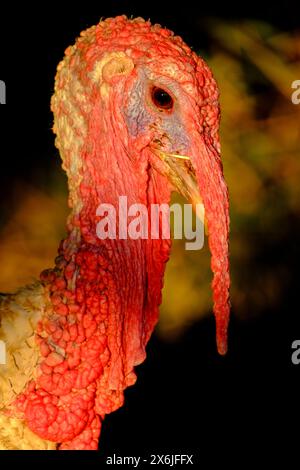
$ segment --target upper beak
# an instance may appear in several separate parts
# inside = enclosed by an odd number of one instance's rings
[[[214,312],[216,320],[217,351],[223,356],[227,351],[227,332],[230,312],[229,289],[230,285],[229,268],[229,204],[227,187],[224,179],[220,155],[209,138],[197,133],[192,149],[189,156],[166,153],[160,149],[155,152],[160,158],[164,173],[177,191],[193,204],[198,217],[207,225],[209,246],[211,253],[211,266],[214,276],[212,284],[214,305]]]

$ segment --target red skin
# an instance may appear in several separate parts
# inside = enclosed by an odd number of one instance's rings
[[[85,90],[85,102],[69,91],[66,75],[59,71],[56,80],[56,93],[65,88],[70,100],[86,124],[86,131],[76,127],[75,133],[83,138],[80,150],[81,167],[71,175],[72,150],[64,145],[64,137],[56,123],[57,145],[63,155],[64,165],[70,180],[70,206],[74,209],[68,223],[68,237],[61,243],[55,269],[42,272],[41,280],[45,287],[48,301],[36,334],[41,356],[36,380],[32,382],[16,402],[17,409],[24,417],[30,429],[41,437],[58,443],[60,449],[97,449],[102,418],[123,404],[123,389],[135,382],[134,366],[144,361],[146,344],[157,321],[165,266],[169,256],[170,240],[99,240],[96,236],[96,209],[101,201],[116,205],[118,194],[128,195],[128,204],[139,202],[146,204],[169,202],[171,186],[164,177],[149,167],[150,155],[146,147],[148,136],[130,137],[122,124],[116,93],[108,102],[101,103],[100,90],[91,79],[89,74],[106,51],[125,51],[133,60],[167,76],[170,63],[178,68],[176,78],[186,93],[198,97],[193,106],[200,117],[196,121],[192,115],[185,123],[192,142],[190,153],[205,208],[209,231],[209,245],[212,255],[214,313],[217,321],[217,345],[220,353],[225,354],[229,311],[229,293],[228,234],[229,226],[227,189],[223,179],[218,137],[219,112],[218,103],[218,91],[208,66],[177,37],[167,30],[139,19],[131,21],[122,16],[102,22],[77,41],[75,49],[67,49],[65,65],[80,81]],[[67,108],[64,102],[54,98],[52,108],[57,119],[64,115],[72,126],[73,108]],[[128,162],[123,142],[131,153],[135,170],[128,173]],[[135,78],[134,70],[125,85],[125,92]],[[79,238],[75,237],[76,229],[81,233]],[[116,82],[116,91],[122,85]]]

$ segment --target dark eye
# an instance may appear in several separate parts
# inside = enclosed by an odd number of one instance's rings
[[[173,108],[174,103],[173,99],[168,92],[161,88],[153,86],[151,93],[151,96],[152,100],[156,107],[165,110],[169,110]]]

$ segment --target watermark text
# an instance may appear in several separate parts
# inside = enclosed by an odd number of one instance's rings
[[[0,80],[0,104],[6,104],[6,86],[4,81]]]
[[[291,87],[291,88],[296,90],[291,94],[291,100],[294,105],[299,105],[300,103],[300,80],[296,80],[292,82]]]
[[[142,239],[170,239],[171,235],[170,227],[171,215],[173,219],[173,235],[174,239],[183,239],[188,240],[185,244],[186,250],[200,250],[204,244],[204,208],[202,204],[195,205],[195,212],[199,216],[195,216],[193,206],[189,204],[180,205],[175,203],[169,206],[168,204],[150,204],[149,209],[146,205],[139,203],[128,205],[127,196],[119,196],[118,207],[107,203],[103,203],[99,205],[96,212],[96,216],[100,219],[96,227],[97,237],[102,240],[109,239],[121,239],[119,240],[131,239],[135,240]]]

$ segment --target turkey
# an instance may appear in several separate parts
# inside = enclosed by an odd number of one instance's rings
[[[14,294],[0,295],[0,338],[6,346],[6,363],[0,366],[0,448],[5,449],[97,450],[103,417],[123,405],[125,387],[135,384],[135,367],[145,359],[145,347],[157,322],[165,267],[170,253],[171,241],[163,236],[132,239],[120,236],[119,226],[121,218],[117,218],[116,237],[98,238],[97,227],[101,219],[98,208],[100,203],[111,204],[118,213],[119,197],[126,196],[128,205],[142,204],[148,208],[154,204],[169,204],[172,191],[177,191],[194,205],[201,200],[204,204],[213,276],[212,287],[218,352],[226,354],[229,313],[229,257],[228,253],[229,207],[227,187],[223,177],[218,133],[219,121],[218,89],[209,67],[177,36],[167,29],[139,18],[118,17],[107,19],[81,33],[75,44],[66,50],[64,59],[58,66],[51,106],[54,116],[54,130],[56,141],[68,179],[70,214],[67,221],[67,236],[60,244],[54,267],[43,271],[36,283],[22,288]]]

